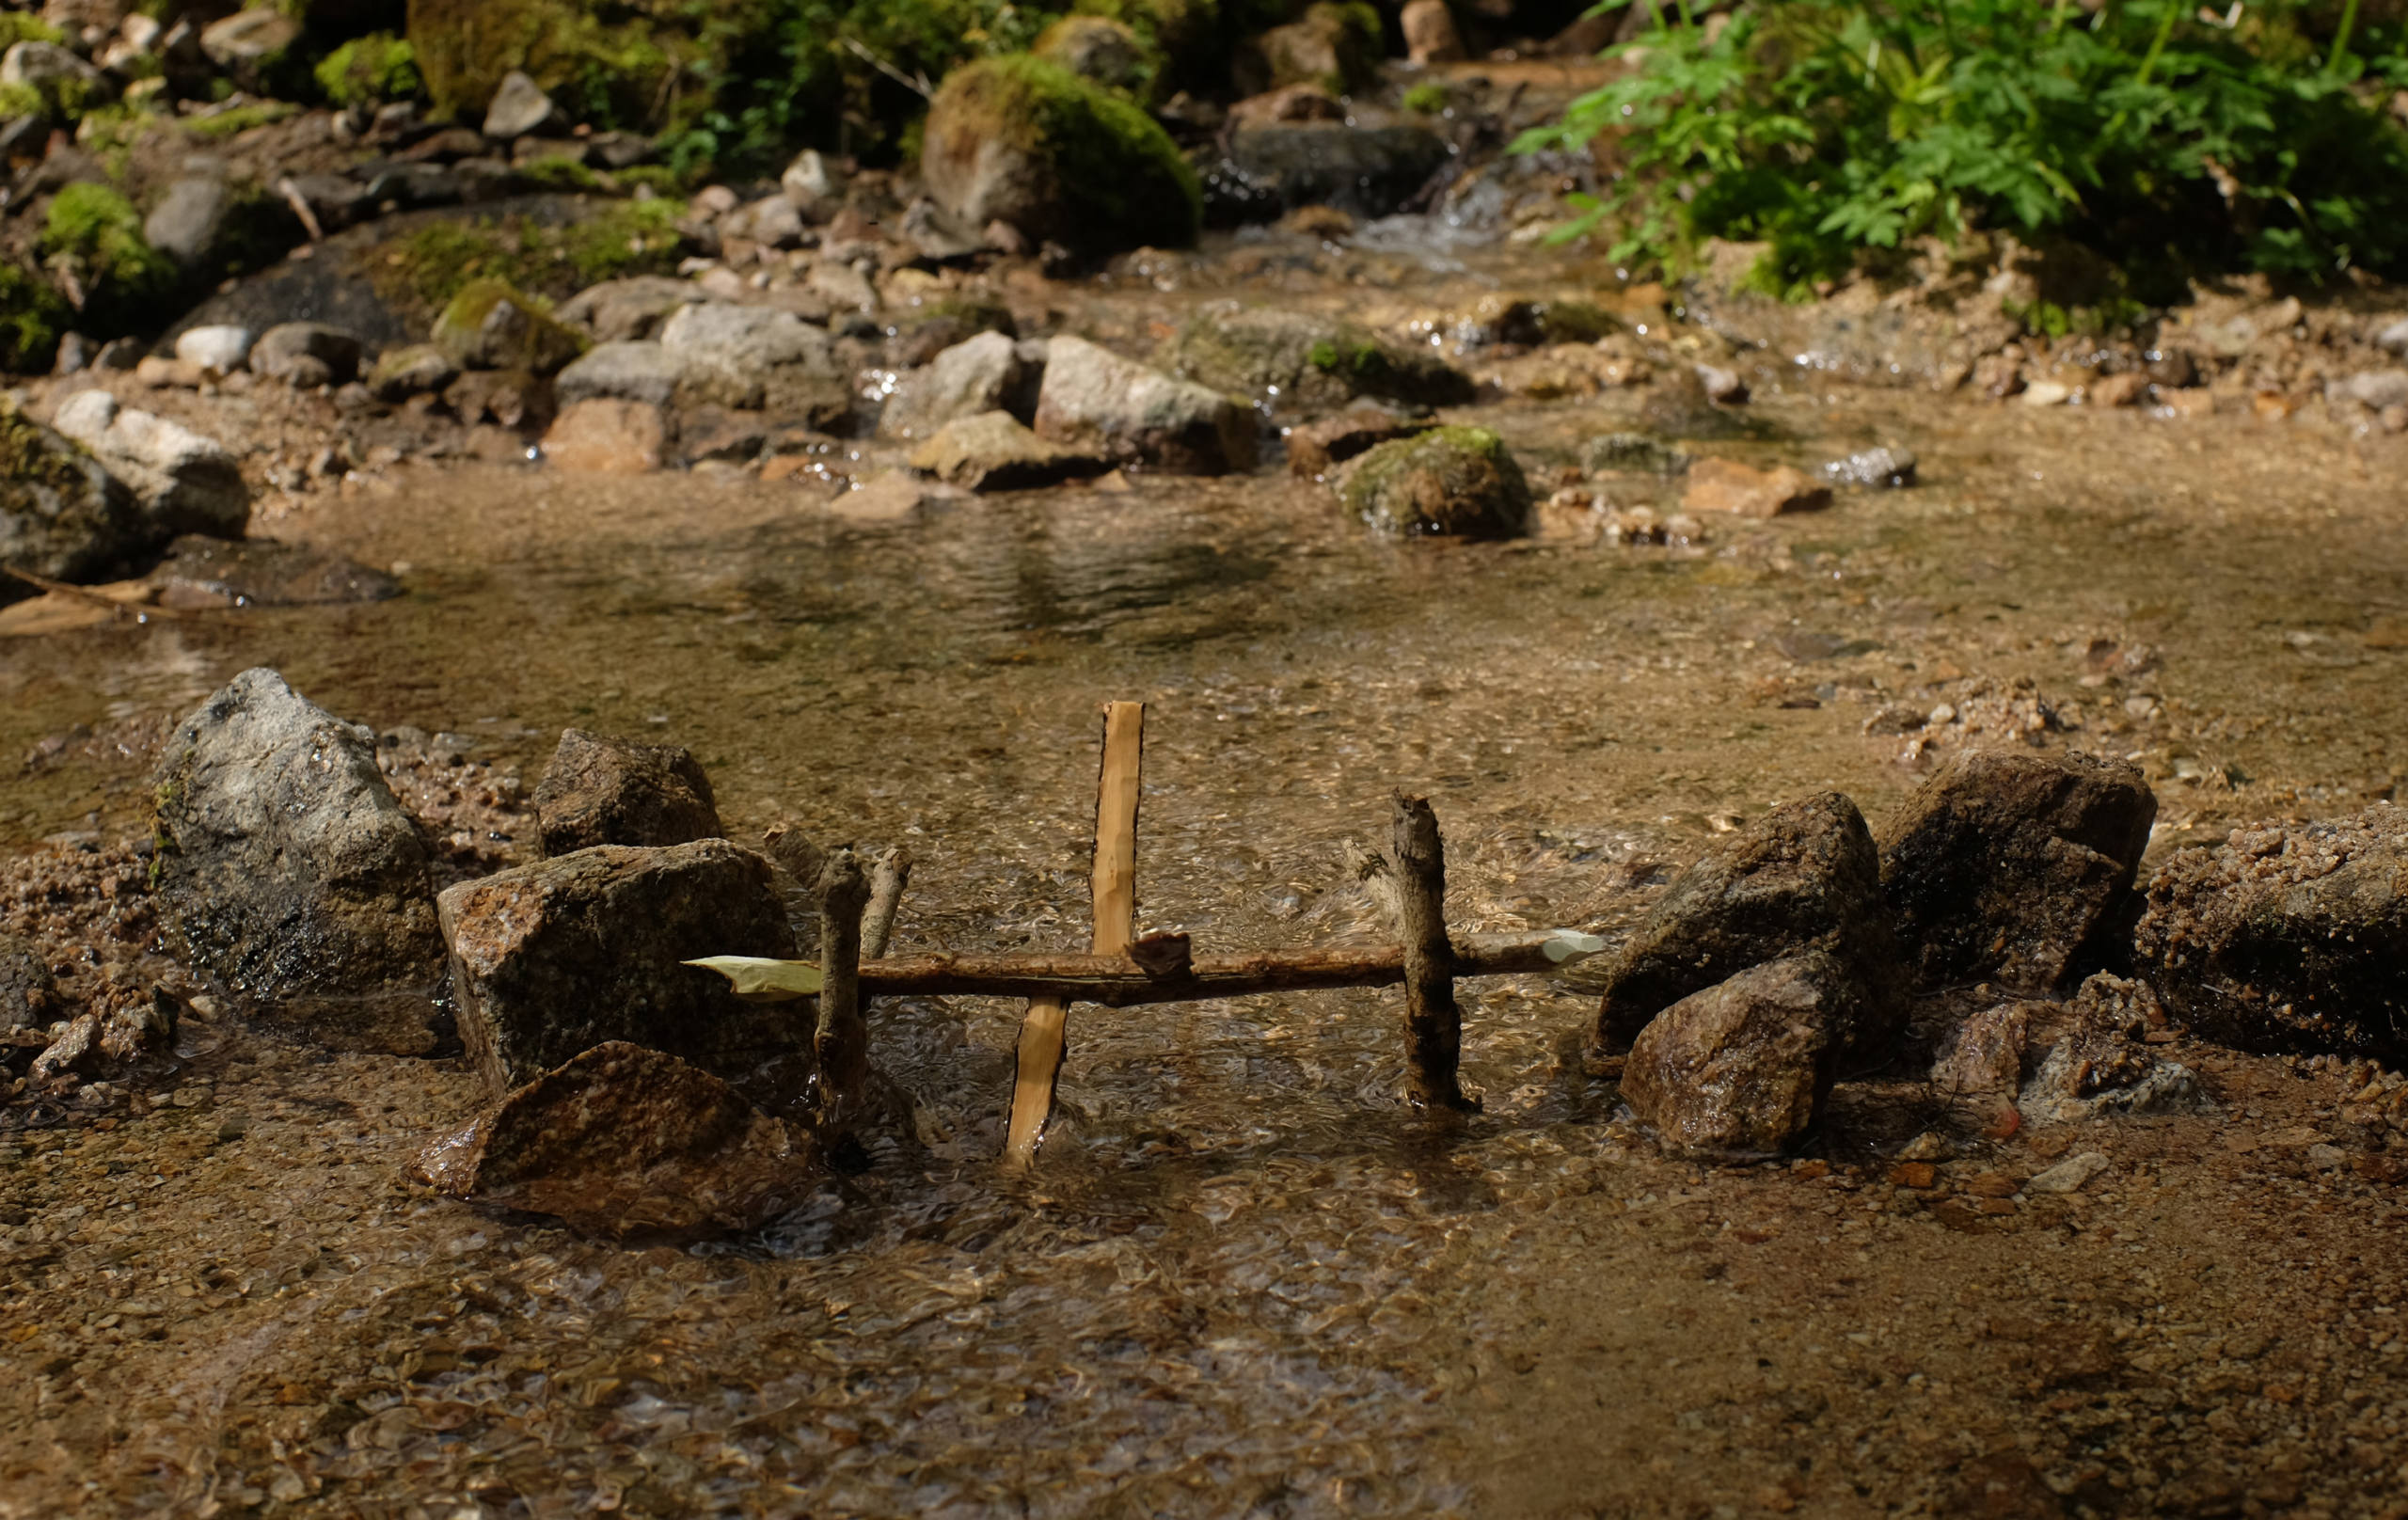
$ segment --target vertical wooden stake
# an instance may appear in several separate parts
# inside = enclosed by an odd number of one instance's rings
[[[867,1085],[867,1029],[861,1006],[859,966],[862,956],[862,923],[870,890],[854,851],[844,846],[827,855],[816,885],[821,907],[822,975],[814,1041],[820,1079],[818,1123],[830,1137],[841,1132],[858,1108]]]
[[[1092,884],[1093,924],[1091,953],[1107,956],[1126,953],[1134,939],[1135,832],[1141,767],[1143,704],[1117,701],[1106,705]],[[1066,1043],[1067,1001],[1041,997],[1027,1004],[1017,1051],[1017,1072],[1005,1151],[1006,1164],[1020,1170],[1031,1165],[1052,1110]]]
[[[1391,850],[1405,979],[1407,1052],[1410,1069],[1407,1097],[1419,1106],[1476,1111],[1478,1103],[1465,1098],[1459,1086],[1461,1015],[1453,991],[1454,957],[1444,916],[1445,872],[1442,839],[1434,814],[1426,799],[1399,792],[1394,800]]]
[[[868,905],[863,917],[862,932],[862,959],[879,959],[885,955],[901,897],[907,887],[913,863],[909,851],[898,846],[890,847],[879,856],[872,873]]]

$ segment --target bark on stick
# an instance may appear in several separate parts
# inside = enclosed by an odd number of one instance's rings
[[[840,1132],[860,1105],[868,1082],[867,1029],[862,1007],[863,917],[870,891],[856,854],[848,846],[828,854],[816,884],[821,910],[821,987],[814,1041],[820,1075],[819,1123],[831,1134]]]
[[[1403,978],[1406,990],[1406,1034],[1409,1069],[1408,1097],[1419,1105],[1457,1110],[1477,1107],[1464,1097],[1459,1085],[1461,1015],[1452,991],[1457,960],[1447,932],[1444,912],[1445,875],[1442,839],[1434,814],[1426,799],[1399,792],[1395,798],[1390,857],[1395,875]]]

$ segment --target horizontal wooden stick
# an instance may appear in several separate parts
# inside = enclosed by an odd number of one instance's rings
[[[1404,953],[1401,944],[1194,955],[1186,974],[1152,974],[1132,957],[1068,954],[937,954],[863,962],[858,974],[864,996],[974,995],[1022,998],[1054,997],[1117,1007],[1306,990],[1396,985],[1404,980]],[[1603,945],[1592,937],[1559,931],[1464,936],[1455,941],[1454,973],[1459,977],[1545,973],[1595,954]]]

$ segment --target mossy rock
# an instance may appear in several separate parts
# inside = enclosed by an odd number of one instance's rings
[[[313,75],[328,102],[340,105],[364,105],[413,98],[423,87],[412,43],[388,32],[376,32],[344,42],[318,63]]]
[[[1100,16],[1072,15],[1052,24],[1032,44],[1032,55],[1061,66],[1085,78],[1141,99],[1148,97],[1162,64],[1161,55],[1124,23]]]
[[[1308,8],[1298,20],[1262,33],[1239,49],[1235,77],[1240,89],[1249,94],[1298,84],[1317,85],[1334,94],[1345,95],[1366,90],[1377,83],[1378,68],[1386,48],[1380,13],[1366,0],[1323,0]]]
[[[1358,398],[1372,397],[1421,405],[1463,404],[1473,399],[1472,380],[1431,352],[1390,341],[1342,319],[1307,313],[1247,308],[1234,300],[1202,308],[1155,356],[1155,363],[1171,372],[1227,392],[1244,395],[1282,415],[1311,415],[1337,409]]]
[[[597,125],[656,125],[656,106],[675,93],[665,87],[680,76],[717,78],[729,46],[770,25],[770,7],[756,0],[637,0],[632,4],[606,4],[596,0],[408,0],[406,37],[435,111],[440,117],[476,116],[485,109],[506,72],[524,71],[577,119]]]
[[[74,314],[62,294],[40,276],[13,262],[0,261],[0,373],[36,373],[47,371],[53,364],[60,337]]]
[[[39,245],[47,264],[71,273],[85,295],[83,320],[86,331],[109,336],[150,325],[163,319],[176,293],[179,276],[174,263],[151,245],[144,234],[144,219],[123,194],[105,184],[80,182],[62,188],[48,208]]]
[[[988,59],[952,72],[931,101],[923,138],[920,168],[930,192],[948,212],[974,228],[1001,218],[1033,239],[1050,240],[1092,255],[1142,245],[1183,246],[1194,243],[1201,225],[1202,197],[1196,175],[1163,127],[1132,103],[1051,61],[1022,55]]]
[[[1373,447],[1345,467],[1338,486],[1345,508],[1382,532],[1402,536],[1513,537],[1526,533],[1532,504],[1529,487],[1517,463],[1495,432],[1471,426],[1448,426]]]
[[[540,303],[499,279],[479,279],[463,288],[437,317],[431,337],[436,346],[465,370],[525,370],[549,375],[582,354],[584,342],[574,331],[552,320]]]

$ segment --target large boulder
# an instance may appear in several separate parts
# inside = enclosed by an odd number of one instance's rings
[[[543,855],[553,857],[601,845],[667,846],[724,837],[709,780],[698,762],[682,746],[642,743],[571,728],[564,731],[532,799]]]
[[[451,887],[439,898],[443,937],[451,949],[453,994],[461,1039],[495,1094],[505,1093],[601,1043],[622,1040],[673,1053],[752,1092],[766,1085],[792,1097],[809,1074],[809,1024],[789,1006],[752,1005],[736,999],[719,974],[683,962],[721,954],[786,958],[797,952],[768,862],[721,839],[659,847],[600,846]]]
[[[1672,1154],[1703,1159],[1742,1159],[1774,1155],[1789,1148],[1813,1126],[1831,1085],[1836,1028],[1851,1017],[1856,995],[1849,974],[1821,955],[1810,954],[1755,966],[1684,998],[1656,1017],[1640,1035],[1624,1065],[1621,1095]]]
[[[121,408],[110,393],[96,389],[77,392],[60,404],[54,420],[58,432],[87,446],[107,469],[130,488],[145,523],[145,541],[154,547],[183,532],[239,539],[247,529],[251,495],[231,454],[217,442],[147,411]]]
[[[1004,333],[989,331],[942,350],[924,370],[904,376],[886,404],[879,420],[879,436],[896,439],[925,438],[958,419],[1008,408],[1008,403],[1022,390],[1024,374],[1016,341]]]
[[[2197,1034],[2243,1048],[2270,1052],[2332,1052],[2372,1056],[2393,1066],[2408,1062],[2408,810],[2384,805],[2352,816],[2305,824],[2269,823],[2233,831],[2222,845],[2192,847],[2173,853],[2150,879],[2133,941],[2135,970],[2154,982],[2170,1006]]]
[[[264,1015],[335,1047],[424,1054],[435,1047],[431,1024],[442,961],[424,841],[378,770],[373,732],[335,717],[297,694],[274,670],[256,668],[239,675],[179,724],[153,781],[156,890],[168,937],[187,963]]]
[[[1455,424],[1371,447],[1342,466],[1334,483],[1346,509],[1381,532],[1405,536],[1513,537],[1527,532],[1533,501],[1518,463],[1494,432],[1481,428]]]
[[[476,279],[461,289],[436,320],[431,340],[464,370],[527,371],[542,376],[559,371],[581,354],[584,341],[571,329],[553,320],[539,303],[499,279]]]
[[[1231,134],[1216,172],[1215,221],[1271,220],[1305,205],[1330,205],[1365,219],[1388,216],[1402,209],[1455,161],[1447,139],[1420,126],[1355,127],[1335,122],[1244,127]]]
[[[1835,991],[1848,990],[1844,1017],[1833,1022],[1834,1053],[1853,1066],[1875,1065],[1891,1053],[1905,1015],[1905,990],[1899,955],[1880,889],[1878,861],[1872,835],[1852,800],[1830,791],[1786,803],[1729,838],[1685,871],[1655,907],[1612,964],[1597,1017],[1596,1042],[1607,1053],[1623,1049],[1665,1007],[1751,967],[1811,952],[1827,958]]]
[[[1036,488],[1104,472],[1108,463],[1097,452],[1050,443],[1006,412],[998,410],[953,420],[918,446],[910,457],[912,467],[951,484],[974,491],[996,491]]]
[[[1373,397],[1423,405],[1455,405],[1472,401],[1474,388],[1469,377],[1425,348],[1391,343],[1342,318],[1259,308],[1229,300],[1202,307],[1153,356],[1164,372],[1232,394],[1243,395],[1276,413],[1312,415],[1341,408],[1357,398]]]
[[[1035,432],[1050,441],[1102,454],[1117,461],[1171,473],[1215,475],[1250,467],[1256,457],[1256,422],[1250,410],[1218,390],[1172,377],[1078,338],[1064,336],[1051,340],[1035,418]]]
[[[755,1227],[800,1204],[815,1180],[816,1145],[810,1130],[760,1113],[726,1082],[672,1054],[614,1040],[594,1046],[511,1092],[464,1132],[440,1138],[419,1161],[418,1177],[444,1193],[493,1206],[556,1216],[576,1228],[603,1236],[682,1239]]]
[[[930,103],[919,162],[925,183],[943,210],[962,225],[978,229],[1001,219],[1033,242],[1048,241],[1097,254],[1141,245],[1180,246],[1193,243],[1200,228],[1201,196],[1196,174],[1166,132],[1133,103],[1054,63],[1023,55],[985,59],[950,73]]]
[[[0,400],[0,562],[57,580],[87,581],[105,579],[159,541],[130,491],[90,453],[65,435],[24,416],[11,401]],[[13,578],[0,578],[0,605],[38,594],[34,588]]]
[[[2129,921],[2132,882],[2154,819],[2156,801],[2141,773],[2130,764],[2076,753],[1974,750],[1960,754],[1929,779],[1886,821],[1881,836],[1881,882],[1905,953],[1925,986],[1992,982],[2011,990],[2044,993],[2067,990],[2110,958],[2112,938]]]
[[[658,344],[680,364],[680,398],[689,403],[801,415],[819,422],[849,412],[852,399],[846,372],[828,332],[784,309],[711,303],[682,307],[660,326]]]

